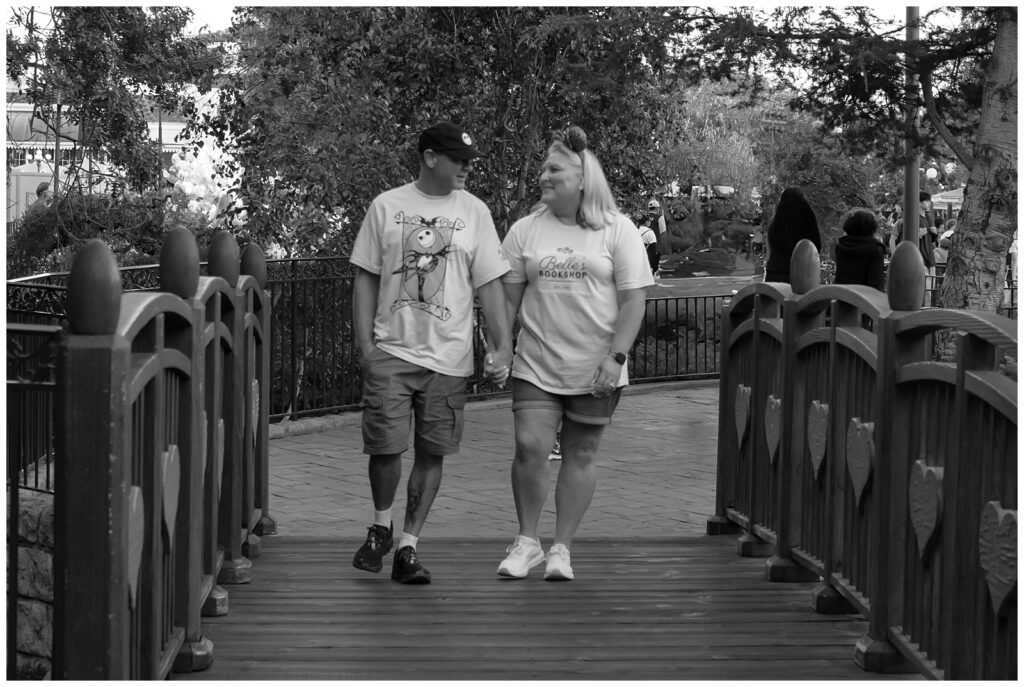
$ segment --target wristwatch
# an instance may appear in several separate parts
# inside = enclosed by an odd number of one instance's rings
[[[618,352],[609,352],[608,356],[612,358],[617,364],[622,365],[626,362],[627,357],[624,353]]]

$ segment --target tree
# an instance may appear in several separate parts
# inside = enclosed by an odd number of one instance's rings
[[[26,270],[48,250],[37,255],[36,247],[59,251],[57,256],[71,254],[84,240],[98,235],[115,244],[125,244],[129,250],[157,242],[163,223],[163,180],[158,145],[150,139],[147,121],[155,110],[186,111],[195,88],[209,91],[221,60],[220,51],[209,50],[201,40],[183,34],[193,11],[178,7],[66,7],[51,7],[48,14],[39,8],[12,8],[7,40],[7,77],[22,84],[22,94],[33,104],[33,118],[44,125],[51,140],[69,140],[68,127],[78,132],[69,141],[85,150],[87,155],[66,155],[54,184],[55,200],[45,219],[46,229],[57,229],[42,246],[37,235],[25,237],[32,245],[9,247],[25,259]],[[119,176],[110,182],[119,193],[91,198],[88,177],[81,169],[95,153],[101,153]],[[126,192],[148,190],[148,198]]]
[[[698,47],[703,56],[718,55],[737,74],[752,70],[761,78],[768,64],[775,74],[788,67],[794,73],[789,83],[801,93],[792,104],[819,117],[826,129],[841,129],[850,155],[873,151],[887,157],[893,169],[905,163],[902,140],[908,136],[925,155],[936,154],[943,142],[970,172],[941,296],[945,306],[993,310],[999,305],[1005,274],[1005,256],[1016,223],[1016,7],[944,9],[935,11],[922,18],[924,39],[907,42],[901,20],[881,20],[867,8],[780,8],[765,16],[749,10],[728,11],[708,20],[707,31]],[[906,102],[905,67],[918,76],[922,91],[910,94],[913,106],[928,114],[919,126],[907,126],[904,114]]]
[[[535,196],[533,184],[547,131],[575,124],[584,127],[623,203],[634,202],[660,182],[646,159],[660,111],[659,91],[649,78],[671,62],[663,45],[646,37],[644,23],[660,16],[661,10],[629,8],[443,8],[403,7],[365,8],[247,7],[238,14],[232,31],[240,43],[239,70],[223,85],[217,114],[196,124],[206,133],[213,134],[244,171],[237,191],[247,207],[254,236],[282,240],[290,255],[345,251],[371,198],[382,190],[416,174],[415,137],[424,126],[440,119],[455,119],[475,135],[486,157],[477,164],[472,189],[490,205],[500,232],[527,210]]]
[[[220,56],[195,38],[186,37],[183,33],[193,11],[178,7],[68,7],[52,7],[48,17],[37,8],[12,8],[11,24],[17,29],[7,31],[7,77],[24,83],[23,93],[34,106],[34,116],[44,124],[55,139],[67,123],[78,127],[78,140],[71,142],[105,153],[112,164],[123,169],[130,183],[139,187],[151,186],[159,177],[159,151],[149,137],[146,121],[154,107],[176,112],[184,108],[186,88],[195,84],[201,92],[209,91]]]

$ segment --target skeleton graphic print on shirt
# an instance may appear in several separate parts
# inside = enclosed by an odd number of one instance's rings
[[[397,298],[391,306],[392,313],[403,307],[414,307],[433,315],[443,322],[451,318],[451,311],[444,303],[445,291],[444,287],[448,256],[457,250],[452,241],[454,232],[466,227],[462,219],[457,218],[453,220],[445,217],[424,218],[419,215],[408,215],[398,212],[395,222],[403,226],[403,257],[401,265],[393,274],[402,274],[402,287]]]

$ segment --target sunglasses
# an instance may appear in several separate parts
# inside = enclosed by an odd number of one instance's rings
[[[585,141],[580,141],[569,136],[567,130],[553,130],[546,133],[545,143],[545,147],[549,147],[556,142],[560,142],[570,149],[577,153],[582,153],[586,146]]]

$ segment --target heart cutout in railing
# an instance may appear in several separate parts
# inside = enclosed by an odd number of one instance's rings
[[[176,518],[178,506],[181,472],[179,451],[177,445],[172,445],[162,454],[163,470],[162,480],[163,488],[163,512],[165,525],[168,533],[169,541],[173,547]]]
[[[782,400],[770,394],[766,400],[764,420],[765,426],[765,437],[767,442],[770,462],[774,465],[780,441],[782,417]]]
[[[941,524],[943,509],[942,482],[944,469],[926,465],[923,460],[918,460],[911,466],[908,493],[908,505],[911,522],[917,539],[919,555],[923,560],[926,551],[934,539]]]
[[[872,467],[874,452],[873,430],[875,426],[873,422],[862,423],[859,418],[851,418],[848,428],[846,442],[846,457],[847,467],[854,490],[856,502],[859,507],[864,492],[872,473]]]
[[[829,405],[814,399],[810,405],[808,412],[807,425],[807,442],[812,462],[815,480],[819,477],[826,452],[829,420]]]
[[[981,516],[979,528],[979,549],[980,563],[984,572],[994,612],[998,615],[1002,614],[1006,601],[1015,589],[1017,578],[1017,514],[1015,510],[1003,509],[998,501],[990,501],[985,504]]]
[[[751,393],[751,387],[739,383],[737,386],[734,411],[737,434],[737,439],[738,445],[742,445],[743,438],[748,423]]]
[[[145,520],[145,507],[142,489],[137,486],[131,486],[128,495],[128,531],[127,572],[131,609],[135,607],[141,562],[144,548],[146,527]]]

